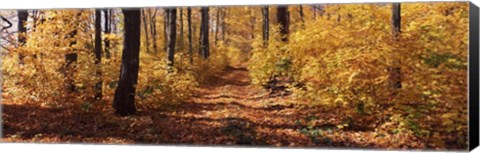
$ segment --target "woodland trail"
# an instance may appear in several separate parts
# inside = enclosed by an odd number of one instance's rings
[[[411,143],[416,139],[399,134],[393,135],[380,135],[371,129],[351,126],[341,129],[337,127],[348,117],[342,114],[342,109],[327,109],[319,106],[315,106],[296,100],[289,96],[270,95],[268,90],[250,84],[248,70],[245,65],[230,66],[223,74],[217,75],[212,83],[200,85],[192,99],[175,105],[154,108],[138,103],[138,112],[132,116],[121,117],[114,115],[109,101],[93,104],[87,111],[82,103],[58,104],[47,106],[36,103],[27,103],[19,104],[7,102],[3,103],[3,141],[7,142],[92,143],[123,144],[152,144],[215,145],[235,145],[313,147],[339,147],[376,148],[385,147],[400,148],[405,147],[416,148],[421,147],[421,143]],[[366,122],[358,119],[353,122],[359,123]]]
[[[175,143],[212,144],[247,144],[260,145],[297,146],[299,141],[309,142],[308,138],[297,132],[295,124],[289,124],[289,122],[294,123],[294,116],[295,112],[294,105],[289,102],[286,97],[268,97],[268,91],[250,84],[250,81],[247,68],[243,65],[228,67],[224,74],[217,76],[212,84],[201,85],[195,97],[190,101],[182,104],[176,108],[175,112],[166,114],[164,118],[167,122],[173,122],[164,128],[169,129],[168,139]]]
[[[323,111],[317,107],[308,107],[300,102],[292,100],[292,97],[278,95],[274,96],[270,95],[268,90],[250,84],[250,80],[247,69],[245,65],[230,66],[224,74],[217,76],[213,84],[201,85],[196,95],[192,100],[182,104],[172,109],[168,108],[162,111],[161,120],[163,127],[169,133],[165,133],[165,141],[169,143],[203,144],[216,145],[226,144],[229,145],[254,145],[307,147],[320,146],[341,146],[372,147],[373,142],[360,142],[372,138],[371,132],[353,131],[355,130],[340,133],[336,133],[336,137],[344,137],[340,139],[353,136],[359,140],[337,141],[327,137],[319,136],[319,132],[324,135],[335,135],[336,128],[336,124],[340,124],[338,118],[340,113]],[[313,135],[307,133],[317,132]]]

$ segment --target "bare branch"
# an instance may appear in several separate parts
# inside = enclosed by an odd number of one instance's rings
[[[2,16],[0,16],[0,17],[3,21],[7,22],[8,26],[4,27],[2,27],[1,31],[2,31],[11,27],[12,27],[12,23],[6,18]]]

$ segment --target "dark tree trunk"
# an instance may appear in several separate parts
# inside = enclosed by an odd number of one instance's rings
[[[32,10],[32,14],[33,26],[33,30],[35,30],[38,23],[36,22],[38,22],[39,14],[40,14],[38,10]]]
[[[303,9],[302,5],[299,5],[299,13],[302,24],[303,27],[305,21],[304,20],[304,16]]]
[[[167,51],[168,41],[168,35],[167,33],[169,24],[168,26],[168,22],[169,18],[168,12],[168,8],[165,8],[164,11],[164,50]]]
[[[251,35],[251,39],[254,39],[255,37],[255,22],[256,20],[254,12],[255,13],[254,11],[251,11],[251,15],[252,13],[250,20],[251,24],[250,22],[250,28],[252,32]]]
[[[101,30],[102,32],[101,25],[101,10],[97,9],[95,11],[95,57],[96,73],[96,77],[100,79],[99,80],[96,84],[95,87],[95,98],[96,100],[100,100],[102,97],[102,89],[101,70],[101,65],[102,49]]]
[[[167,56],[168,64],[169,66],[173,66],[174,62],[175,47],[176,33],[176,20],[177,12],[176,8],[172,7],[174,8],[167,8],[167,14],[168,18],[167,22],[168,27],[167,28]]]
[[[156,15],[158,10],[156,7],[155,10],[152,16],[151,14],[150,16],[151,19],[150,26],[151,31],[150,29],[152,36],[152,41],[155,55],[157,52],[157,45],[156,41],[157,36],[156,23]]]
[[[392,27],[392,33],[395,40],[397,39],[401,32],[401,4],[399,3],[392,3],[392,15],[391,19]],[[390,81],[390,86],[393,88],[400,88],[402,87],[401,78],[401,68],[397,66],[395,67],[390,69],[390,77],[389,75]]]
[[[225,44],[227,44],[226,39],[227,26],[225,20],[223,19],[225,19],[228,12],[228,9],[225,9],[222,14],[222,19],[223,17],[222,24],[222,42],[223,40]]]
[[[25,22],[27,21],[28,17],[28,11],[26,10],[18,10],[18,42],[18,46],[22,46],[25,45],[26,41],[26,34],[27,30],[25,26]],[[19,54],[19,62],[22,66],[24,62],[23,60],[24,56],[23,54]]]
[[[400,34],[401,30],[401,4],[399,3],[393,3],[392,6],[392,15],[391,19],[392,27],[392,32],[394,36],[395,37],[396,37]]]
[[[148,34],[149,36],[148,27],[146,13],[144,13],[148,10],[145,8],[141,11],[142,13],[143,21],[145,36],[145,41],[146,45],[145,48],[148,54],[149,51],[150,53],[149,48],[149,41]]]
[[[280,33],[282,36],[282,41],[286,42],[287,41],[288,41],[289,26],[288,19],[288,6],[278,6],[277,9],[277,21],[280,26]]]
[[[78,57],[77,52],[76,54],[76,49],[73,48],[72,50],[74,50],[72,52],[65,54],[65,61],[64,70],[65,84],[65,88],[70,92],[74,92],[76,89],[73,78],[73,74],[76,70],[76,66],[75,65],[77,61]],[[78,29],[75,28],[69,35],[69,39],[72,39],[69,45],[71,47],[78,43],[77,42],[75,38],[78,32]],[[76,14],[77,18],[80,17],[81,13]]]
[[[209,8],[207,7],[202,7],[201,10],[201,18],[200,37],[200,53],[203,58],[206,59],[209,57],[209,16],[208,11],[209,13]]]
[[[115,113],[122,116],[134,114],[136,112],[135,101],[135,86],[138,80],[139,62],[140,38],[140,28],[141,20],[140,22],[141,13],[140,9],[124,9],[122,11],[124,15],[124,27],[125,31],[124,36],[124,47],[122,56],[122,60],[118,85],[116,89],[113,104],[113,108],[115,109]]]
[[[184,29],[183,20],[183,10],[184,9],[180,8],[180,13],[179,11],[180,17],[179,21],[180,23],[180,37],[179,50],[183,50],[184,40],[184,31],[183,27]]]
[[[107,9],[105,9],[104,12],[104,17],[105,23],[104,21],[105,34],[109,34],[111,33],[110,20],[110,11]],[[111,55],[109,50],[110,48],[110,41],[107,39],[104,40],[105,48],[105,58],[109,59]]]
[[[191,9],[189,6],[187,9],[187,14],[188,30],[188,36],[189,46],[188,50],[190,57],[190,63],[193,63],[193,50],[192,33],[191,16]]]
[[[269,37],[269,8],[268,6],[264,6],[262,9],[263,23],[262,27],[263,31],[263,35],[262,33],[264,45],[268,45]]]
[[[218,37],[219,28],[220,18],[221,8],[217,7],[216,17],[215,30],[215,34],[214,39],[215,41],[215,45],[217,45]]]

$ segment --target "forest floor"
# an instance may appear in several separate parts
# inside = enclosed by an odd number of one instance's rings
[[[100,102],[88,109],[80,103],[47,106],[35,103],[27,103],[19,104],[3,101],[3,142],[35,142],[60,143],[154,144],[237,145],[311,147],[316,147],[395,148],[423,148],[423,143],[414,137],[398,134],[380,134],[372,129],[351,127],[343,128],[338,127],[345,118],[340,110],[327,110],[321,107],[313,107],[298,101],[294,101],[291,96],[279,94],[273,95],[267,90],[250,84],[248,71],[245,65],[236,65],[228,68],[224,74],[220,74],[209,84],[201,85],[192,99],[179,105],[154,108],[138,105],[138,114],[131,116],[123,117],[115,116],[109,102]]]

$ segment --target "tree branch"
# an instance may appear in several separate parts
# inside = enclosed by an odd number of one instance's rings
[[[4,27],[2,27],[1,31],[2,31],[11,27],[12,27],[12,23],[6,18],[2,16],[0,16],[0,17],[3,21],[7,22],[8,26]]]

